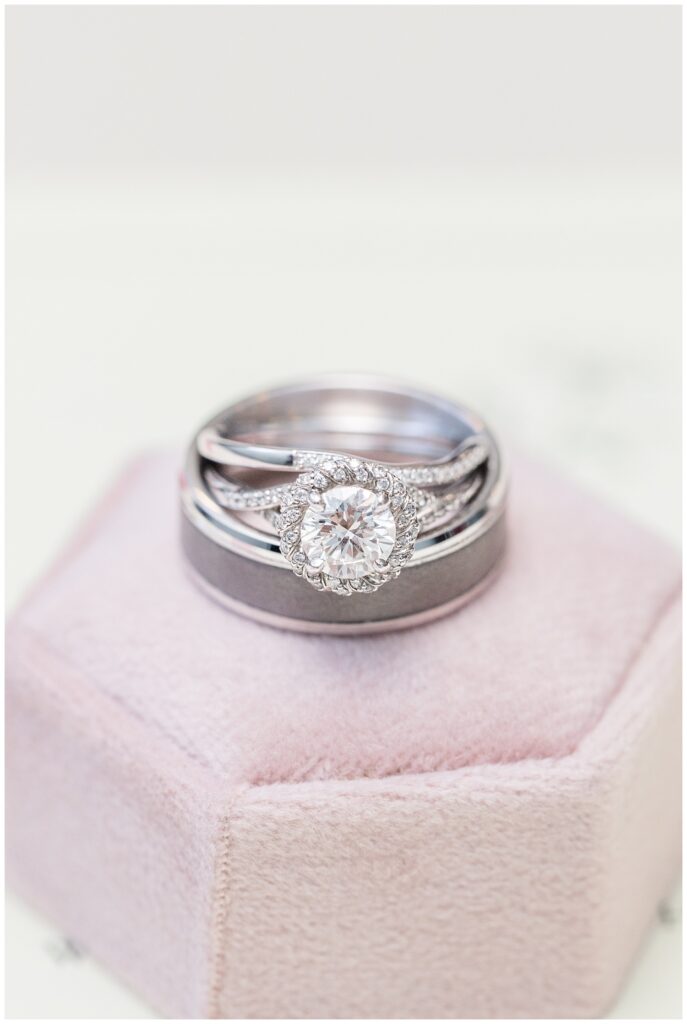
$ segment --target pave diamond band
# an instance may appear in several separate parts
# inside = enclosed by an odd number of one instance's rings
[[[218,597],[289,625],[319,624],[323,630],[369,629],[382,622],[407,624],[432,606],[449,607],[473,590],[495,566],[503,546],[504,479],[498,447],[492,435],[477,415],[447,400],[378,378],[340,376],[261,393],[233,406],[211,419],[194,437],[182,481],[183,535],[185,551],[197,576]],[[410,585],[426,576],[434,563],[433,575],[421,592]],[[459,575],[442,576],[452,562],[463,567]],[[289,569],[293,584],[287,584],[281,569]]]
[[[230,482],[215,470],[211,468],[205,472],[205,481],[216,502],[221,508],[236,512],[263,512],[268,522],[276,526],[277,521],[274,510],[290,499],[294,492],[294,485],[277,485],[271,488],[250,490]],[[466,507],[479,491],[481,484],[480,478],[473,475],[459,484],[455,489],[439,494],[407,484],[408,492],[414,499],[421,531],[425,531],[450,514],[454,514]],[[306,477],[298,489],[309,484]],[[403,474],[395,473],[397,477],[406,482]]]
[[[394,466],[393,471],[397,477],[419,489],[463,483],[488,457],[489,450],[486,441],[475,437],[448,462],[431,466]],[[291,485],[279,484],[264,488],[249,488],[232,482],[216,470],[210,469],[207,474],[208,483],[222,507],[235,511],[244,511],[252,509],[266,509],[278,507],[291,490]],[[297,452],[293,453],[293,469],[309,469],[339,473],[339,479],[343,481],[343,469],[336,464],[336,456],[328,453]],[[360,460],[351,460],[356,482],[366,483],[368,471]]]

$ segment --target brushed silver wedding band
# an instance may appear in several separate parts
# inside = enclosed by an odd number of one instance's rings
[[[232,610],[274,626],[321,633],[366,633],[415,626],[458,608],[484,588],[495,575],[505,548],[506,481],[501,453],[494,436],[479,416],[457,403],[394,381],[366,375],[335,375],[262,392],[228,407],[203,425],[190,444],[181,482],[182,545],[191,575],[207,594]],[[339,531],[347,542],[334,547],[331,523],[323,510],[327,501],[339,511],[343,497],[350,520]],[[316,545],[305,548],[306,523],[315,521]],[[354,523],[363,523],[371,548],[362,550]],[[363,499],[373,512],[365,518],[352,504]],[[382,556],[372,565],[363,562],[371,550]],[[381,521],[391,526],[387,549]],[[344,552],[354,552],[348,565]]]

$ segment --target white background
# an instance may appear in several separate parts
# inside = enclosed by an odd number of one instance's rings
[[[10,609],[55,554],[112,475],[141,447],[182,443],[207,413],[245,392],[310,370],[383,369],[455,395],[482,410],[509,446],[526,446],[668,538],[679,541],[680,213],[680,10],[648,7],[461,7],[445,8],[13,7],[7,14],[8,250],[8,598]],[[37,985],[43,925],[12,903],[9,936],[9,1016],[126,1013],[108,984]],[[669,926],[637,977],[625,1012],[639,1016],[679,1016],[678,927]]]

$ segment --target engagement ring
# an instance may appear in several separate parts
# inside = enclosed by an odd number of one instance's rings
[[[198,580],[226,604],[275,624],[349,631],[410,624],[467,599],[495,568],[504,544],[505,481],[494,436],[476,415],[455,403],[383,379],[340,375],[261,393],[229,407],[200,429],[191,446],[182,483],[185,551]],[[297,590],[285,582],[284,569],[297,578]],[[432,582],[426,568],[435,567]]]

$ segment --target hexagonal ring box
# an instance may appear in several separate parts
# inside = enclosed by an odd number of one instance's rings
[[[11,885],[164,1015],[184,1018],[579,1017],[600,1015],[614,1000],[656,909],[679,868],[680,563],[672,548],[548,471],[523,458],[513,460],[508,554],[499,579],[473,603],[440,621],[405,632],[363,637],[312,636],[280,631],[237,616],[210,601],[187,579],[178,540],[176,455],[144,456],[133,465],[9,623],[7,675],[7,872]]]

